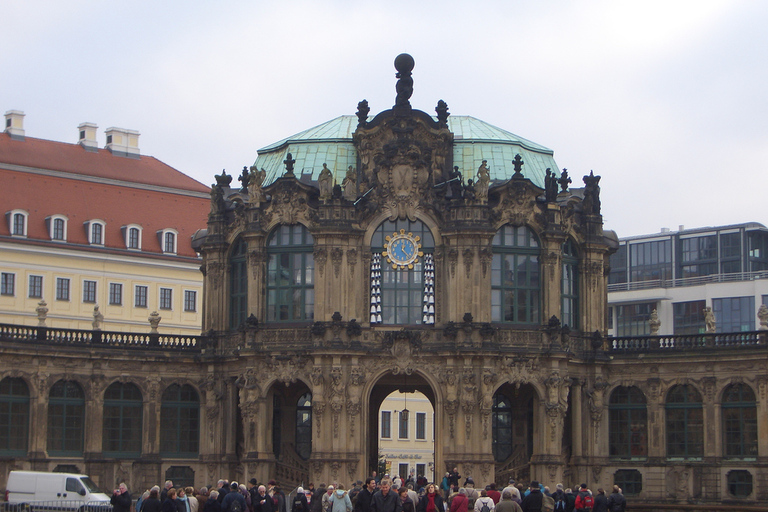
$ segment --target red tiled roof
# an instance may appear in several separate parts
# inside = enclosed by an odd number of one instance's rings
[[[80,144],[72,144],[28,137],[24,140],[12,139],[8,133],[0,133],[0,165],[8,164],[59,171],[90,176],[200,192],[208,192],[210,188],[151,156],[143,156],[132,158],[114,155],[108,149],[99,149],[95,151],[86,151]]]
[[[137,159],[114,156],[104,149],[96,153],[88,153],[78,145],[60,143],[28,138],[24,141],[10,140],[7,134],[0,134],[0,215],[17,208],[28,212],[27,238],[45,241],[51,240],[45,218],[59,213],[67,217],[67,245],[78,244],[88,245],[83,222],[99,219],[107,223],[104,235],[105,248],[125,250],[125,242],[121,228],[129,224],[137,224],[142,227],[141,253],[163,253],[156,231],[172,227],[178,232],[177,251],[179,256],[196,257],[189,240],[195,231],[207,227],[207,215],[210,209],[207,187],[152,157]],[[78,174],[180,189],[186,193],[174,193],[165,189],[156,190],[133,187],[129,184],[103,183],[78,179]],[[71,178],[4,169],[6,163],[73,173]],[[10,236],[8,221],[3,217],[0,226],[0,236]]]

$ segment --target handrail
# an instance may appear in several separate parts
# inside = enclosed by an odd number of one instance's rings
[[[28,326],[9,324],[0,324],[0,341],[29,342],[57,345],[126,348],[157,349],[163,350],[170,349],[194,352],[200,352],[201,336],[105,331]]]
[[[701,285],[711,283],[749,281],[768,278],[768,270],[731,273],[723,273],[684,278],[668,279],[660,279],[608,284],[608,292],[627,291],[655,288],[670,288]]]
[[[702,348],[717,349],[752,348],[760,346],[765,346],[768,342],[768,331],[750,331],[746,332],[720,333],[711,333],[684,335],[639,336],[619,337],[608,337],[608,351],[613,352],[622,352],[677,351]]]

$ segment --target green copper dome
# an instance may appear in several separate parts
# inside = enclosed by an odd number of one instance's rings
[[[470,116],[451,115],[448,119],[448,127],[454,135],[453,156],[453,165],[458,166],[466,179],[475,179],[478,167],[486,159],[492,180],[508,180],[514,173],[513,158],[519,153],[524,161],[523,175],[539,187],[543,188],[546,168],[552,169],[559,175],[552,150]],[[296,177],[303,180],[317,180],[325,162],[331,170],[337,183],[341,183],[349,166],[357,167],[357,152],[352,141],[352,134],[358,126],[358,118],[354,115],[344,115],[299,133],[258,150],[255,166],[266,171],[265,185],[269,184],[285,173],[284,161],[290,152],[295,162],[294,170]]]

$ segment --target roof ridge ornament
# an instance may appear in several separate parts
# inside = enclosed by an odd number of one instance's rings
[[[400,110],[411,111],[411,106],[409,100],[413,93],[413,81],[411,73],[415,64],[413,57],[406,52],[397,56],[394,62],[394,66],[398,72],[395,77],[399,79],[396,85],[396,101],[393,109]]]

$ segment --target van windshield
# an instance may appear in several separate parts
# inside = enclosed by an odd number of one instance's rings
[[[100,493],[102,492],[100,488],[88,477],[82,477],[81,480],[84,485],[89,492],[94,493]]]

